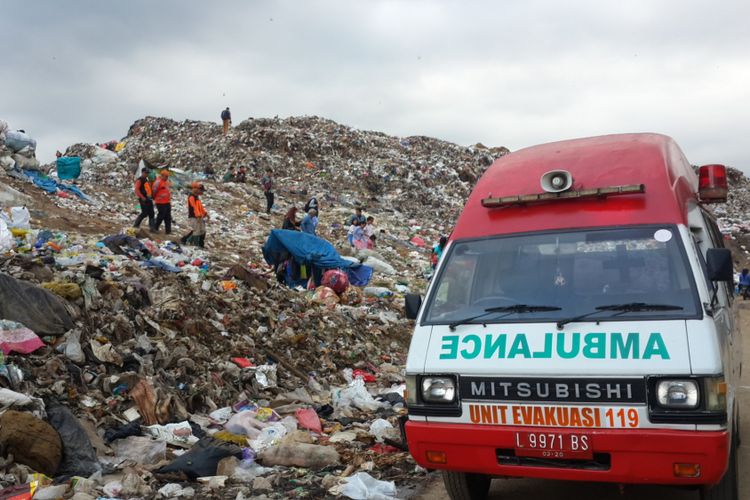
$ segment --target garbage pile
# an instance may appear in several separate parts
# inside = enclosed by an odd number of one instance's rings
[[[35,170],[12,168],[0,181],[25,198],[23,203],[3,202],[0,211],[0,383],[0,499],[14,493],[46,498],[241,498],[322,497],[367,498],[408,497],[423,473],[405,451],[399,427],[405,411],[403,367],[412,328],[403,315],[403,294],[424,290],[430,270],[429,247],[448,231],[475,177],[503,150],[461,147],[424,137],[401,139],[356,130],[315,117],[245,121],[225,137],[216,124],[148,118],[138,121],[122,141],[71,145],[56,162]],[[171,171],[174,222],[172,236],[129,228],[138,212],[132,181],[143,166]],[[297,243],[269,244],[288,206],[301,206],[312,195],[321,200],[318,237],[303,237],[314,249],[314,259],[291,250]],[[211,217],[205,249],[183,245],[178,238],[187,230],[185,204],[189,184],[199,179],[208,187],[202,199]],[[356,205],[375,217],[377,239],[374,248],[354,248],[347,241],[347,220]],[[273,167],[277,201],[269,215],[258,179],[267,166]],[[247,166],[248,182],[221,182],[221,175],[228,166]],[[282,250],[296,257],[276,260]],[[288,262],[289,276],[278,271]]]

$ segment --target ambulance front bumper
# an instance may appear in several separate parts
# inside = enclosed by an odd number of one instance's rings
[[[508,465],[501,455],[509,450],[513,450],[517,431],[529,431],[528,427],[452,424],[409,421],[405,427],[410,452],[418,464],[426,468],[478,473],[496,476],[522,477],[580,481],[682,485],[715,484],[721,479],[727,467],[729,448],[728,431],[687,431],[640,429],[636,430],[588,429],[580,431],[591,437],[593,452],[607,464],[589,468],[585,465],[553,460],[543,464],[529,461]],[[700,477],[675,477],[675,464],[699,464]],[[440,465],[427,460],[428,451],[445,453],[445,463]],[[539,431],[560,432],[560,429],[534,428]]]

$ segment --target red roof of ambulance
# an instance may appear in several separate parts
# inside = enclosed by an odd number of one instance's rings
[[[622,134],[570,140],[530,147],[509,154],[495,161],[477,182],[450,238],[471,238],[501,234],[558,229],[658,223],[687,223],[687,202],[695,201],[698,184],[697,176],[677,145],[670,137],[657,134],[644,133],[640,134]],[[484,198],[543,193],[540,183],[541,175],[551,170],[568,170],[573,176],[573,189],[587,189],[622,185],[645,184],[645,193],[613,196],[603,199],[559,200],[528,205],[499,208],[484,208],[480,202]]]

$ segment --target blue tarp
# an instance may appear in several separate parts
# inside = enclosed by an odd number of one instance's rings
[[[81,172],[81,158],[76,156],[72,157],[59,157],[56,162],[58,178],[62,180],[70,180],[78,178]]]
[[[72,193],[86,201],[90,201],[86,195],[76,187],[58,182],[36,171],[24,169],[23,174],[27,177],[38,187],[50,193],[56,193],[58,189]]]
[[[342,258],[331,243],[319,237],[297,231],[273,229],[263,247],[263,254],[266,262],[272,265],[280,264],[284,260],[283,253],[287,252],[298,264],[314,266],[320,270],[335,269],[343,269],[347,271],[351,283],[357,286],[366,286],[372,274],[372,268]]]

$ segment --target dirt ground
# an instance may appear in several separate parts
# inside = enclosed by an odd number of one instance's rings
[[[493,481],[489,500],[534,499],[554,499],[597,500],[613,499],[626,500],[662,500],[666,498],[673,500],[697,500],[700,496],[698,492],[665,487],[647,486],[626,486],[621,494],[617,484],[594,483],[581,483],[527,479],[498,479]],[[750,500],[750,477],[743,473],[750,465],[750,400],[750,370],[745,369],[738,389],[741,419],[740,431],[743,444],[739,450],[740,488],[740,500]],[[750,341],[746,338],[750,333],[750,303],[740,303],[740,327],[745,336],[743,340],[743,363],[745,367],[750,366]],[[434,473],[430,483],[417,499],[424,500],[449,500],[439,473]]]

